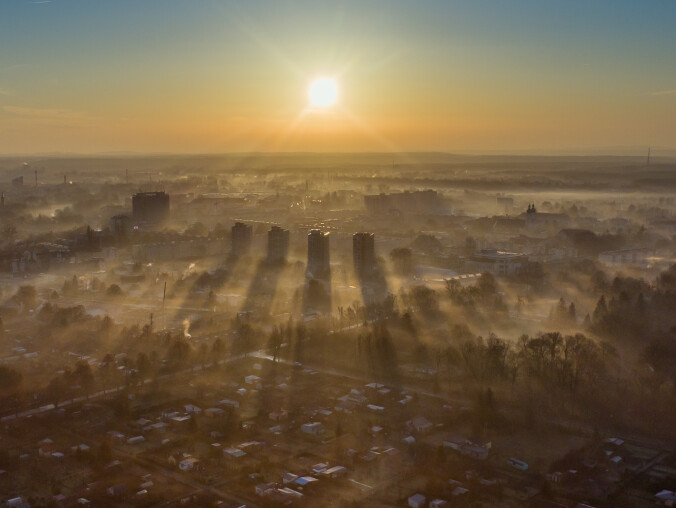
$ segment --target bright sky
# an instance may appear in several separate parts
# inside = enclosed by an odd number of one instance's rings
[[[142,152],[316,151],[512,151],[585,149],[598,147],[649,146],[676,147],[676,3],[672,0],[631,1],[567,0],[497,1],[405,0],[306,1],[212,0],[0,0],[0,153],[137,151]],[[312,80],[322,77],[334,78],[338,89],[336,104],[328,107],[311,106],[308,93]]]

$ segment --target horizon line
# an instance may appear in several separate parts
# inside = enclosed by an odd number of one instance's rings
[[[330,155],[370,155],[385,156],[408,155],[437,155],[455,157],[479,157],[483,156],[494,157],[499,156],[522,157],[646,157],[649,149],[651,158],[658,157],[676,157],[676,147],[644,147],[645,153],[626,153],[643,147],[635,146],[618,146],[581,149],[523,150],[476,150],[454,151],[432,150],[370,151],[366,150],[306,151],[302,150],[292,151],[266,151],[262,150],[240,151],[168,152],[160,151],[129,151],[125,150],[86,152],[70,151],[21,152],[7,153],[0,153],[0,158],[37,157],[53,157],[57,158],[78,157],[192,157],[242,156],[284,156],[303,155],[307,156]],[[662,155],[655,152],[674,152]]]

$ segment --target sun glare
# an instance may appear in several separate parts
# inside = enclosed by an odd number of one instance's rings
[[[320,78],[311,83],[309,91],[310,104],[316,107],[328,107],[334,104],[337,100],[338,90],[336,82],[332,79],[328,78]]]

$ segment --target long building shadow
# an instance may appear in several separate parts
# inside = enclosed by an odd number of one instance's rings
[[[249,285],[244,302],[240,309],[240,312],[249,312],[258,316],[262,319],[266,319],[270,316],[277,291],[279,281],[282,275],[288,269],[288,263],[282,261],[270,263],[265,260],[260,260],[256,266],[255,271]]]
[[[318,277],[307,277],[303,288],[302,313],[306,317],[314,314],[330,315],[332,310],[332,288],[331,273],[330,270]]]
[[[245,258],[230,254],[223,262],[215,266],[213,270],[204,270],[192,276],[187,277],[185,283],[176,282],[172,288],[168,288],[167,304],[178,307],[173,312],[173,319],[181,319],[198,310],[207,312],[215,307],[215,302],[210,300],[210,293],[218,293],[231,282],[235,273],[248,264]]]
[[[391,295],[390,291],[383,269],[378,263],[374,263],[368,270],[363,270],[357,274],[358,281],[366,314],[366,319],[370,321],[374,321],[387,318],[392,311],[387,303]]]
[[[354,269],[360,290],[364,307],[364,318],[369,324],[360,335],[357,346],[358,354],[358,362],[361,366],[363,374],[376,382],[388,384],[399,388],[400,382],[398,363],[398,356],[393,338],[388,329],[388,319],[395,316],[396,312],[394,297],[390,289],[383,267],[376,261],[371,265],[362,270]]]

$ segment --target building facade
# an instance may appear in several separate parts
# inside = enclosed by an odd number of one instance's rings
[[[290,237],[289,230],[274,225],[268,232],[268,239],[267,262],[272,263],[279,262],[285,260],[289,249],[289,239]]]
[[[164,192],[141,192],[132,196],[132,217],[135,222],[160,222],[169,218],[170,214],[170,200],[169,195]]]
[[[518,253],[500,251],[496,249],[482,249],[481,251],[472,255],[468,263],[470,269],[477,272],[488,272],[497,275],[504,275],[516,273],[525,268],[528,262],[528,256]]]
[[[308,252],[307,271],[308,275],[317,278],[322,278],[328,276],[330,269],[330,251],[329,234],[316,229],[309,232],[308,237]]]
[[[246,254],[250,251],[252,241],[253,231],[252,226],[241,222],[236,222],[231,231],[232,255],[239,256]]]
[[[375,258],[374,235],[373,233],[360,232],[353,235],[353,258],[355,271],[360,276],[364,276],[373,270],[375,266]]]
[[[627,249],[601,252],[598,256],[600,262],[608,266],[639,265],[643,265],[648,263],[653,255],[653,252],[647,248],[629,248]]]

